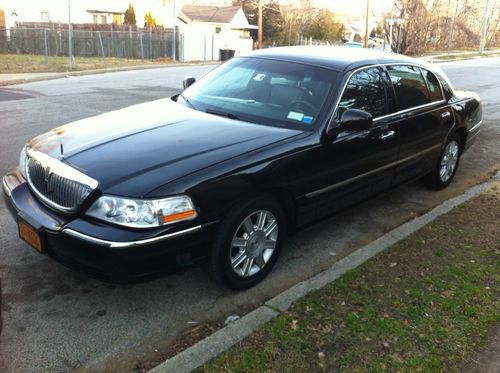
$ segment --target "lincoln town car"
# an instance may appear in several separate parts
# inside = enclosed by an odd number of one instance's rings
[[[128,107],[64,125],[32,139],[21,151],[19,164],[3,178],[3,190],[7,205],[17,224],[20,238],[35,249],[68,266],[108,281],[122,282],[156,274],[203,259],[215,279],[234,290],[253,286],[266,277],[277,261],[286,237],[302,227],[329,216],[342,209],[405,183],[420,179],[431,188],[438,190],[447,187],[453,179],[462,155],[473,143],[481,128],[482,108],[476,93],[456,90],[440,68],[417,59],[370,50],[335,47],[286,47],[257,51],[233,58],[197,80],[191,76],[184,79],[184,90],[175,96]]]

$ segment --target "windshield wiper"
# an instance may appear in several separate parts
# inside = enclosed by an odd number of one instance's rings
[[[206,113],[220,116],[236,120],[239,120],[258,124],[258,122],[252,120],[247,118],[243,119],[236,115],[232,113],[228,112],[219,111],[210,109],[208,109],[207,108]]]

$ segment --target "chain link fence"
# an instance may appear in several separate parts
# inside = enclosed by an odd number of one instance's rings
[[[134,59],[148,59],[167,58],[176,59],[177,37],[175,28],[153,28],[135,29],[131,28],[127,31],[85,30],[72,30],[72,52],[74,57],[90,57],[95,56],[104,58],[111,57]],[[65,56],[69,54],[68,47],[69,33],[67,28],[22,28],[16,27],[8,29],[0,29],[0,53],[29,54],[51,56]]]

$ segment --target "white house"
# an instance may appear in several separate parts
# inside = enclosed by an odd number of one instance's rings
[[[4,14],[4,25],[0,24],[0,28],[7,28],[14,27],[17,22],[44,22],[67,23],[69,12],[68,0],[47,0],[43,1],[23,0],[0,0],[0,9],[2,9]],[[71,8],[71,19],[72,23],[94,23],[99,24],[122,23],[123,19],[123,15],[128,6],[129,1],[119,0],[73,0],[70,2]]]
[[[250,30],[259,28],[256,26],[250,25],[241,7],[237,6],[220,7],[210,6],[184,5],[177,16],[180,35],[180,57],[181,61],[214,60],[218,60],[220,56],[220,49],[229,49],[234,50],[236,55],[250,52],[253,48],[253,40],[250,36]]]
[[[119,24],[123,23],[124,14],[130,3],[134,6],[137,24],[140,28],[144,21],[144,15],[150,11],[158,24],[167,27],[177,26],[179,31],[178,37],[180,42],[178,58],[182,61],[200,61],[219,60],[221,49],[233,49],[236,55],[247,53],[253,49],[253,40],[250,36],[250,31],[259,27],[250,25],[241,7],[237,6],[227,6],[197,5],[210,3],[221,4],[228,4],[232,0],[75,0],[46,0],[42,1],[26,0],[0,0],[0,28],[11,28],[18,24],[50,22],[68,24],[69,2],[71,6],[71,24]]]
[[[98,24],[119,24],[123,22],[124,14],[129,4],[133,5],[135,12],[138,27],[143,26],[145,13],[151,12],[156,20],[157,24],[167,27],[173,26],[177,21],[177,15],[184,5],[207,5],[226,6],[231,4],[231,0],[42,0],[0,0],[0,28],[7,28],[14,27],[17,22],[25,22],[32,23],[45,22],[68,23],[68,3],[71,3],[71,21],[75,24],[89,23]]]

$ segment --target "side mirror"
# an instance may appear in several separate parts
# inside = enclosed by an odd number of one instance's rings
[[[373,119],[371,114],[365,111],[356,109],[347,109],[342,115],[340,121],[332,121],[329,125],[327,131],[328,136],[332,136],[342,131],[359,131],[366,130],[371,128],[373,123]]]
[[[185,77],[183,80],[183,88],[186,89],[190,86],[196,82],[196,78],[189,76],[190,77]]]

